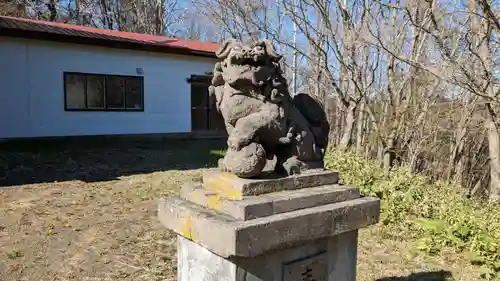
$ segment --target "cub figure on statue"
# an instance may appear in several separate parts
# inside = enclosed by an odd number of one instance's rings
[[[219,161],[220,168],[243,178],[252,178],[261,175],[268,159],[277,158],[275,171],[283,174],[290,175],[302,172],[309,169],[323,169],[323,159],[328,140],[329,125],[323,108],[319,102],[307,94],[298,94],[291,98],[286,80],[283,76],[280,64],[281,56],[277,54],[271,42],[267,41],[254,42],[245,44],[235,40],[230,40],[225,42],[221,48],[216,54],[221,61],[216,63],[214,70],[212,84],[209,89],[210,93],[216,97],[217,108],[223,117],[228,134],[228,149],[224,158]]]

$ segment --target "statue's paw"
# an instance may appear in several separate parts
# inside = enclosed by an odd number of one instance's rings
[[[229,148],[238,151],[245,146],[248,145],[248,142],[241,138],[235,137],[229,137],[227,142]]]
[[[238,147],[237,143],[233,138],[229,137],[227,141],[228,148],[232,150],[239,150]]]
[[[238,151],[234,150],[228,150],[224,158],[223,163],[223,171],[231,172],[237,176],[243,178],[251,178],[259,175],[262,171],[267,163],[267,155],[263,147],[257,143],[253,142]]]

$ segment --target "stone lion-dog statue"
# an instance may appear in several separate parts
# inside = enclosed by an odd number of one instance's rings
[[[214,67],[212,83],[209,89],[210,94],[215,96],[217,109],[223,117],[228,135],[228,147],[225,157],[219,160],[219,168],[242,178],[255,178],[262,174],[268,160],[276,159],[274,171],[286,175],[298,174],[311,169],[324,169],[323,159],[328,140],[329,125],[322,104],[310,95],[298,94],[292,98],[288,90],[288,85],[280,65],[282,56],[277,53],[272,43],[268,40],[245,43],[233,39],[226,41],[215,54],[220,60]]]

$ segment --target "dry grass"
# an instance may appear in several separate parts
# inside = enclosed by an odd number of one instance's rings
[[[202,169],[215,164],[220,150],[220,143],[207,141],[138,143],[112,140],[104,142],[30,142],[14,145],[4,145],[0,150],[0,165],[4,171],[0,178],[0,204],[0,280],[45,280],[176,280],[174,236],[160,225],[156,218],[156,199],[164,195],[177,192],[180,183],[199,180]],[[382,228],[376,226],[361,232],[359,248],[359,281],[409,281],[480,280],[476,269],[470,267],[460,256],[443,254],[439,256],[429,257],[413,249],[410,242],[387,239]]]

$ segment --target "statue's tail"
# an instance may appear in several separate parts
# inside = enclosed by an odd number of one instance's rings
[[[293,100],[292,99],[293,104],[300,112],[309,123],[311,130],[314,135],[316,146],[322,149],[326,149],[328,145],[328,139],[330,127],[326,113],[324,107],[318,99],[312,96],[302,93],[294,95]]]

